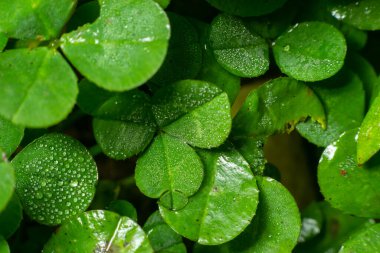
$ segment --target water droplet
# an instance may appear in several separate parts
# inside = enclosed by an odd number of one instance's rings
[[[70,186],[73,187],[77,187],[78,185],[78,181],[77,180],[73,180],[70,182]]]
[[[37,200],[38,199],[42,199],[43,198],[43,194],[41,192],[37,192],[36,195]]]
[[[284,46],[283,50],[287,52],[290,50],[290,45],[285,45],[287,46]]]

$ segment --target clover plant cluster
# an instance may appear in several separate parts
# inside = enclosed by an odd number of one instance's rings
[[[197,0],[191,1],[171,0],[0,0],[0,252],[72,252],[81,253],[100,252],[223,253],[380,252],[380,203],[380,80],[377,75],[379,60],[380,0]],[[288,172],[271,164],[265,146],[274,135],[292,133],[302,138],[305,156],[311,158],[307,168],[295,168],[301,172],[290,176],[301,182],[303,169],[313,177],[317,194],[307,203],[300,201],[291,186],[283,178]]]

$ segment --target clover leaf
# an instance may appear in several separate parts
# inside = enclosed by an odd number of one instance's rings
[[[2,178],[2,180],[0,184],[0,193],[1,191],[0,200],[0,211],[2,211],[6,206],[9,201],[10,201],[14,191],[15,185],[15,176],[13,167],[8,163],[4,163],[0,162],[0,178]]]
[[[20,143],[23,137],[24,133],[24,129],[23,127],[14,125],[13,123],[6,119],[1,116],[0,117],[0,153],[4,153],[3,157],[4,155],[9,157],[16,149]]]
[[[22,208],[22,206],[18,197],[17,194],[13,194],[12,198],[11,198],[6,207],[3,211],[0,211],[0,222],[2,225],[0,228],[0,236],[2,236],[7,239],[16,232],[20,225],[21,221],[23,217]]]
[[[377,239],[380,235],[380,224],[373,224],[373,225],[366,228],[364,228],[360,231],[356,233],[348,240],[344,243],[343,244],[339,251],[339,253],[355,252],[375,252],[380,250],[380,243]]]

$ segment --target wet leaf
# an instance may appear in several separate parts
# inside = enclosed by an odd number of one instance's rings
[[[195,193],[200,187],[203,177],[203,167],[199,157],[192,148],[182,141],[170,136],[166,134],[161,134],[155,138],[152,144],[142,156],[138,159],[135,173],[136,183],[141,192],[145,195],[152,198],[161,198],[162,202],[167,208],[174,209],[180,209],[187,204],[187,198]]]
[[[270,13],[279,8],[287,1],[285,0],[240,0],[231,1],[217,0],[207,0],[210,4],[221,11],[235,15],[246,17],[244,16],[259,16]]]
[[[15,176],[13,167],[8,163],[4,163],[0,162],[0,179],[1,177],[0,186],[0,193],[1,191],[0,198],[0,211],[4,210],[5,209],[13,194],[15,186]]]
[[[147,235],[154,251],[154,252],[167,253],[186,253],[187,251],[185,246],[182,241],[182,237],[179,235],[168,226],[162,218],[158,210],[150,215],[143,228]]]
[[[309,121],[298,124],[297,127],[298,132],[310,142],[321,147],[326,147],[334,141],[337,140],[342,133],[353,128],[359,127],[364,117],[365,103],[365,95],[362,83],[357,75],[347,69],[342,69],[342,71],[336,75],[326,80],[315,83],[309,86],[320,99],[324,107],[326,114],[326,129],[323,129],[318,123]]]
[[[95,139],[105,154],[110,157],[117,160],[125,159],[137,154],[146,148],[153,138],[156,131],[156,124],[151,109],[151,105],[148,96],[144,93],[138,90],[134,90],[113,96],[107,100],[96,110],[93,122],[93,128]]]
[[[116,200],[114,201],[113,201],[109,204],[107,209],[114,212],[119,214],[119,215],[128,217],[137,222],[137,212],[134,206],[129,202],[125,200]]]
[[[0,212],[0,236],[3,236],[4,238],[8,238],[19,228],[21,221],[23,217],[21,204],[17,194],[13,194],[12,198],[11,198],[6,207],[3,211]]]
[[[32,50],[28,49],[19,49],[9,50],[0,54],[0,81],[2,88],[2,98],[0,101],[0,114],[14,123],[20,125],[24,125],[28,127],[45,127],[53,125],[64,119],[73,108],[78,91],[76,83],[77,79],[74,73],[68,64],[60,54],[55,50],[41,47]]]
[[[291,252],[297,242],[301,226],[299,212],[296,204],[292,196],[280,183],[273,179],[258,177],[257,182],[260,191],[259,196],[259,203],[257,212],[251,224],[240,235],[230,242],[214,247],[209,247],[197,245],[195,253],[211,252],[220,253],[224,252],[235,253],[244,253],[259,252],[263,253],[286,252]]]
[[[27,0],[20,0],[14,1],[10,0],[0,1],[0,16],[2,17],[0,21],[0,31],[6,34],[9,38],[24,39],[30,39],[47,40],[55,38],[58,36],[66,22],[69,18],[78,1],[74,0],[39,1]]]
[[[247,163],[241,155],[236,151],[232,149],[224,147],[213,151],[198,151],[205,166],[205,177],[201,187],[195,195],[189,198],[189,202],[183,209],[173,212],[160,204],[160,213],[169,226],[175,231],[181,235],[189,239],[205,245],[214,245],[223,243],[232,239],[242,232],[249,224],[256,211],[258,200],[258,190],[256,185],[256,181]]]
[[[24,148],[11,162],[15,169],[16,181],[16,190],[26,213],[30,218],[46,225],[56,225],[82,212],[88,207],[94,196],[98,175],[96,165],[91,156],[82,144],[70,137],[60,134],[48,134],[37,139]]]
[[[64,223],[57,232],[51,238],[45,246],[43,250],[44,253],[55,252],[55,253],[72,252],[119,252],[142,253],[154,253],[146,235],[136,222],[129,218],[121,216],[113,212],[100,210],[95,210],[86,212]]]
[[[13,123],[6,119],[1,116],[0,117],[0,153],[4,152],[5,156],[9,157],[16,149],[20,143],[23,137],[24,133],[24,129],[23,127],[14,125]]]
[[[331,25],[321,22],[304,22],[294,26],[277,38],[273,47],[274,58],[277,64],[283,73],[298,80],[307,81],[319,81],[331,77],[339,71],[343,65],[347,48],[345,39],[341,32]]]
[[[325,149],[319,162],[318,171],[318,180],[321,191],[327,201],[334,207],[341,210],[345,213],[355,215],[361,217],[370,217],[375,218],[380,217],[380,191],[378,184],[380,177],[380,156],[373,157],[373,160],[359,167],[356,160],[357,144],[357,135],[358,129],[353,129],[342,134],[338,140],[330,145]],[[355,193],[355,196],[348,194],[349,193]]]
[[[309,116],[314,121],[319,122],[324,128],[325,124],[325,119],[323,107],[320,101],[311,89],[301,82],[297,81],[293,79],[284,77],[271,80],[249,94],[240,110],[234,119],[233,130],[232,130],[234,138],[241,137],[245,138],[248,136],[256,138],[261,137],[266,137],[278,132],[291,131],[298,122],[306,120]]]
[[[380,251],[380,224],[374,224],[374,225],[367,227],[356,233],[351,236],[348,241],[344,242],[342,246],[339,251],[339,253],[349,253],[372,252],[376,252]]]
[[[219,14],[212,22],[210,29],[209,42],[215,58],[220,65],[228,71],[235,75],[242,77],[256,77],[264,74],[269,68],[269,47],[265,40],[257,34],[240,18],[224,14]]]
[[[210,148],[219,146],[226,140],[230,132],[231,124],[230,106],[227,94],[222,92],[217,86],[203,81],[188,80],[184,80],[165,87],[159,90],[154,96],[152,100],[152,106],[156,121],[163,131],[170,135],[174,136],[193,146],[204,148]]]
[[[329,1],[329,9],[331,13],[336,19],[352,25],[360,29],[367,30],[380,30],[380,18],[378,14],[380,11],[380,2],[376,0],[365,0],[355,1],[337,0]]]
[[[380,148],[380,131],[379,127],[380,121],[380,95],[375,99],[365,117],[360,128],[357,141],[357,160],[359,164],[363,164],[376,154]]]
[[[233,140],[233,143],[235,147],[242,155],[249,164],[255,176],[256,175],[263,175],[265,167],[265,165],[267,161],[264,155],[264,148],[265,138],[251,138],[247,137],[245,138],[238,138]]]
[[[164,11],[155,3],[150,0],[130,0],[126,1],[110,0],[100,0],[100,16],[94,23],[85,25],[70,33],[63,35],[61,47],[64,53],[73,65],[89,80],[99,86],[109,90],[120,91],[129,90],[141,85],[145,82],[158,70],[164,59],[167,48],[169,36],[169,23]]]

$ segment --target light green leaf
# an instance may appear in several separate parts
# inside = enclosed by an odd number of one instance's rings
[[[296,126],[298,132],[310,142],[321,147],[326,147],[334,141],[337,140],[342,133],[353,128],[359,127],[364,117],[365,103],[365,96],[362,83],[356,74],[347,69],[343,69],[338,74],[326,80],[310,85],[309,86],[318,96],[324,106],[326,114],[326,129],[323,129],[318,123],[309,121],[305,122],[302,122]]]
[[[0,234],[0,253],[10,253],[10,250],[7,242]]]
[[[13,194],[12,198],[11,198],[6,207],[4,210],[0,212],[0,236],[3,236],[4,238],[8,238],[19,228],[21,221],[23,217],[22,208],[20,201],[17,195],[18,194]]]
[[[93,113],[95,117],[93,121],[93,129],[95,138],[105,154],[110,157],[119,160],[125,159],[137,154],[146,148],[153,138],[156,131],[156,126],[149,99],[145,93],[137,90],[119,94],[112,97],[106,101]]]
[[[339,251],[339,253],[351,253],[374,252],[379,252],[380,250],[380,224],[375,224],[371,226],[366,228],[365,228],[358,232],[352,235],[349,240],[344,243],[343,244]]]
[[[8,41],[8,40],[7,36],[3,33],[1,31],[0,34],[0,51],[1,53],[6,46]]]
[[[321,22],[306,22],[297,24],[281,35],[274,43],[273,50],[275,60],[282,72],[298,80],[307,81],[317,81],[325,79],[332,76],[338,72],[343,65],[347,48],[345,39],[341,32],[331,25]]]
[[[203,167],[199,157],[192,148],[182,141],[170,136],[166,134],[162,134],[157,136],[152,144],[143,155],[139,157],[136,166],[135,177],[138,188],[147,196],[153,198],[161,198],[160,202],[168,208],[175,210],[183,208],[187,203],[187,198],[195,193],[199,188],[202,182],[203,176]]]
[[[251,224],[240,235],[230,242],[214,247],[208,247],[197,245],[195,253],[206,253],[210,252],[217,253],[222,253],[226,252],[233,253],[276,253],[291,252],[297,242],[301,227],[299,211],[296,204],[291,194],[280,183],[273,179],[258,177],[257,182],[260,190],[259,197],[259,203],[257,212]]]
[[[255,179],[247,163],[241,155],[236,151],[226,147],[211,151],[198,151],[205,166],[205,177],[201,187],[195,195],[189,198],[188,204],[182,209],[177,211],[172,211],[160,204],[160,213],[169,226],[175,231],[181,235],[189,239],[205,245],[217,245],[228,241],[232,239],[242,232],[249,224],[255,213],[258,202],[258,191]]]
[[[319,122],[324,128],[325,124],[325,119],[323,107],[320,101],[311,89],[301,82],[297,81],[293,79],[284,77],[271,80],[249,94],[240,110],[234,119],[233,126],[233,133],[234,137],[266,137],[278,132],[291,131],[298,122],[306,120],[309,116],[313,120]]]
[[[15,187],[15,176],[13,167],[8,163],[6,163],[0,162],[0,179],[1,177],[0,186],[0,211],[1,211],[6,207],[8,202],[10,201],[14,191]]]
[[[246,16],[259,16],[270,13],[279,8],[284,4],[287,0],[242,0],[227,1],[223,0],[207,0],[211,5],[220,10],[231,14],[245,17]]]
[[[88,207],[94,196],[98,175],[96,165],[91,156],[82,144],[70,137],[60,134],[48,134],[37,139],[24,148],[11,162],[15,169],[16,179],[16,190],[26,213],[30,218],[46,225],[56,225],[82,212]]]
[[[224,68],[233,74],[242,77],[256,77],[264,74],[269,68],[269,48],[267,42],[253,31],[242,19],[225,14],[219,14],[212,22],[210,29],[209,42],[211,48],[218,63]]]
[[[56,233],[52,237],[45,246],[43,250],[44,253],[89,252],[117,252],[140,253],[154,253],[146,235],[136,222],[129,218],[121,216],[113,212],[100,210],[95,210],[86,212],[64,223]]]
[[[156,2],[163,8],[165,9],[169,4],[170,4],[171,0],[153,0]]]
[[[55,50],[41,47],[34,49],[21,49],[9,50],[0,54],[0,81],[2,89],[2,98],[0,101],[0,114],[11,121],[16,124],[34,128],[51,126],[59,122],[65,118],[73,108],[78,91],[76,83],[77,79],[74,73],[68,64],[60,54]]]
[[[49,40],[57,37],[76,6],[77,0],[65,0],[45,1],[23,0],[19,0],[15,1],[11,0],[4,0],[0,2],[0,16],[2,17],[0,21],[0,32],[4,33],[9,37],[19,39],[26,39]]]
[[[178,138],[193,146],[204,148],[210,148],[220,146],[227,138],[231,128],[231,123],[230,106],[227,94],[222,92],[218,87],[209,83],[203,81],[189,80],[184,80],[165,87],[159,90],[154,96],[152,100],[152,108],[157,122],[161,129],[168,134]]]
[[[0,117],[0,153],[4,152],[5,156],[9,157],[16,149],[20,143],[23,137],[24,133],[24,129],[23,127],[14,125],[13,123],[6,119],[1,116]]]
[[[171,36],[169,42],[168,52],[163,63],[157,73],[153,76],[151,80],[154,84],[154,87],[162,87],[177,81],[185,79],[194,79],[198,73],[200,69],[202,61],[202,51],[201,46],[197,32],[193,25],[184,17],[170,12],[167,14],[169,18],[171,27]]]
[[[378,95],[373,102],[363,121],[359,131],[357,142],[357,160],[359,164],[363,164],[366,162],[378,152],[380,148],[380,130],[379,126],[380,122],[380,95]]]
[[[380,156],[373,157],[372,161],[365,164],[359,167],[356,160],[357,144],[357,135],[358,129],[353,129],[342,134],[338,140],[330,145],[325,149],[319,162],[318,171],[318,180],[321,191],[327,201],[334,207],[341,210],[345,213],[355,215],[361,217],[367,217],[376,218],[380,217],[380,191],[378,184],[380,177]],[[354,197],[348,193],[356,193]]]
[[[129,202],[125,200],[115,200],[110,203],[107,208],[109,210],[119,214],[119,215],[128,217],[137,222],[137,212],[134,206]]]
[[[380,17],[378,14],[380,11],[380,2],[376,0],[363,0],[357,1],[337,0],[329,1],[329,9],[331,13],[336,19],[352,25],[360,29],[367,30],[380,30]]]
[[[100,16],[94,23],[85,25],[74,31],[68,34],[63,35],[61,47],[64,53],[70,61],[86,78],[99,86],[109,90],[120,91],[129,90],[141,85],[149,79],[158,69],[162,63],[166,54],[169,36],[169,23],[164,11],[156,3],[151,0],[129,0],[125,1],[111,0],[100,0]]]
[[[187,253],[186,247],[182,241],[182,237],[172,230],[165,222],[160,215],[159,210],[150,215],[143,228],[146,233],[153,248],[155,252],[164,253]]]

